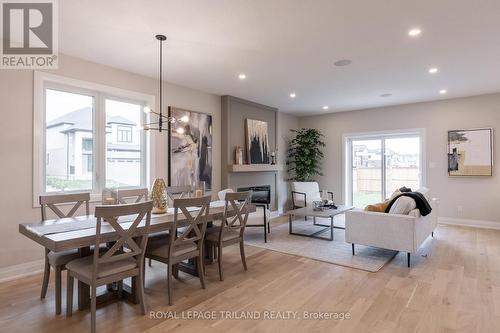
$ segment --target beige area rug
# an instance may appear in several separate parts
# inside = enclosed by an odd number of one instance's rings
[[[334,241],[324,240],[293,235],[289,234],[288,223],[282,223],[273,225],[271,221],[271,232],[268,236],[268,242],[264,244],[263,228],[247,228],[245,231],[245,244],[279,252],[313,259],[334,264],[372,272],[377,272],[395,256],[398,252],[396,251],[358,245],[355,246],[355,256],[352,256],[351,244],[345,242],[345,231],[341,229],[334,229]],[[310,234],[321,229],[321,227],[314,226],[311,217],[306,222],[302,219],[294,221],[293,227],[293,231]],[[343,216],[339,216],[335,218],[335,226],[344,226]],[[318,219],[317,222],[324,224],[329,223],[329,219]],[[329,237],[330,230],[327,230],[319,235],[325,237]]]

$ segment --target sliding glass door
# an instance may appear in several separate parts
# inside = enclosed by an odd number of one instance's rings
[[[380,202],[390,197],[395,190],[405,186],[414,190],[420,187],[422,183],[422,143],[423,137],[422,132],[418,132],[364,135],[348,137],[346,141],[346,151],[347,171],[346,184],[347,202],[359,208],[363,208],[369,204]]]
[[[352,180],[351,184],[352,192],[352,204],[356,207],[363,207],[371,203],[382,201],[383,196],[382,185],[382,140],[378,139],[373,139],[369,140],[351,140],[351,168]]]

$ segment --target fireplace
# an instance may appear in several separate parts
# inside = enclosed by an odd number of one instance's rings
[[[261,186],[239,187],[238,186],[237,191],[240,192],[252,191],[252,193],[251,202],[255,204],[261,204],[266,205],[269,209],[269,205],[271,202],[271,186],[269,185],[259,185]]]

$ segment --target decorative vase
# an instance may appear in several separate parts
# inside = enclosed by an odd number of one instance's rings
[[[236,146],[235,151],[235,164],[238,165],[242,165],[243,163],[243,150],[240,146]]]
[[[166,186],[163,178],[158,178],[154,181],[151,193],[151,198],[153,201],[153,205],[152,214],[162,214],[167,212],[168,205],[167,200]]]

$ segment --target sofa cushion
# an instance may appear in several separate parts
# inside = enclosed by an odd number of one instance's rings
[[[390,214],[399,214],[408,215],[412,210],[416,208],[416,203],[414,199],[406,196],[401,196],[396,200],[392,206],[389,211]]]

